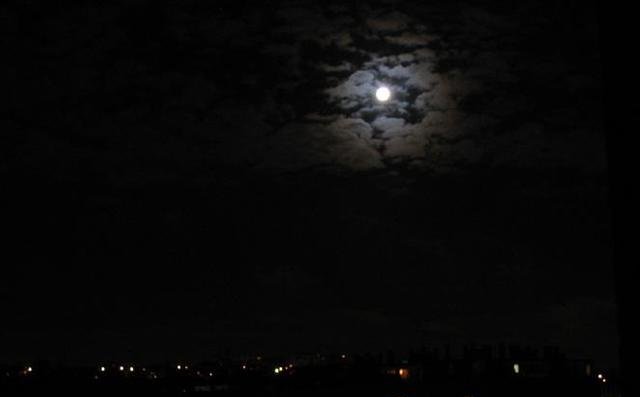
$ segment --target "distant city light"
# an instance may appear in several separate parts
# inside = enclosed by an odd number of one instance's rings
[[[279,374],[280,372],[280,368],[278,367],[277,366],[274,370],[275,375],[276,374]]]
[[[599,379],[603,379],[603,375],[602,374],[598,374],[597,377]]]
[[[519,363],[518,365],[517,363],[513,365],[513,369],[515,374],[519,374],[520,372],[520,368]]]
[[[246,365],[242,365],[242,369],[245,370],[246,369]]]
[[[345,359],[346,357],[345,353],[344,355],[343,353],[341,356],[342,359]]]
[[[119,370],[122,371],[124,371],[124,366],[119,366]]]
[[[106,370],[107,369],[103,366],[101,366],[100,369],[101,372],[105,372]]]
[[[386,87],[382,87],[378,88],[376,92],[376,97],[379,101],[384,102],[388,101],[390,98],[391,94],[390,90]]]
[[[213,373],[211,372],[209,372],[209,376],[212,377],[213,375]]]
[[[134,367],[132,366],[130,366],[129,369],[130,372],[134,372]]]
[[[27,369],[27,372],[32,372],[33,370],[33,369],[30,365]]]
[[[603,378],[602,381],[604,383],[608,382],[607,381],[606,378]]]
[[[181,370],[182,368],[183,367],[179,364],[176,366],[177,370]]]

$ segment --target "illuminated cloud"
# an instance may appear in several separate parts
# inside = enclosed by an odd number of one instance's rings
[[[402,118],[398,118],[388,117],[383,115],[377,118],[371,125],[371,126],[382,133],[382,137],[387,138],[391,137],[397,134],[402,131],[406,121]]]
[[[328,124],[290,124],[286,126],[270,139],[268,143],[269,150],[261,167],[268,169],[303,169],[311,167],[340,167],[350,170],[369,170],[383,167],[381,156],[374,148],[370,140],[372,133],[371,127],[361,119],[354,119],[341,118]]]
[[[424,158],[426,154],[425,151],[425,147],[428,141],[424,133],[416,133],[412,134],[410,133],[405,136],[397,136],[390,139],[389,141],[385,142],[385,152],[384,150],[385,157],[392,157],[409,158],[413,159],[418,158]]]
[[[385,32],[383,33],[396,32],[401,31],[407,27],[409,23],[409,17],[403,13],[397,12],[392,12],[387,14],[386,14],[375,17],[371,17],[366,20],[366,25],[371,29],[376,32]]]
[[[434,37],[429,35],[413,33],[411,32],[405,32],[398,36],[386,36],[385,40],[391,43],[407,47],[415,47],[424,46],[428,44],[434,40]]]
[[[246,23],[226,20],[224,39],[245,40],[256,45],[259,56],[271,60],[287,71],[286,76],[272,76],[266,71],[245,72],[237,83],[249,102],[255,86],[262,97],[246,104],[239,98],[226,102],[216,85],[201,77],[185,85],[185,75],[166,85],[185,87],[181,101],[205,114],[201,121],[179,119],[171,122],[200,141],[196,148],[184,143],[178,135],[157,142],[145,140],[146,149],[157,154],[157,160],[169,165],[181,158],[183,169],[198,162],[197,157],[218,163],[278,170],[331,167],[360,171],[387,169],[392,172],[396,164],[420,165],[437,172],[451,172],[482,163],[495,166],[517,165],[526,167],[558,164],[601,169],[604,162],[598,154],[598,139],[585,130],[550,137],[543,132],[547,127],[512,126],[508,134],[497,134],[501,119],[527,112],[530,106],[525,97],[505,92],[485,98],[480,96],[492,82],[512,83],[518,70],[529,67],[507,52],[485,41],[472,55],[464,46],[465,40],[475,43],[480,39],[470,32],[454,38],[441,33],[434,33],[428,24],[419,23],[401,12],[374,12],[366,6],[361,9],[364,20],[360,26],[353,18],[351,8],[337,5],[318,5],[310,1],[285,5],[275,10],[273,33],[284,38],[265,40],[254,36]],[[121,174],[126,174],[127,184],[136,184],[143,178],[178,178],[162,172],[121,166],[136,155],[133,151],[126,158],[108,155],[105,167],[114,179],[123,181]],[[465,10],[464,18],[471,23],[500,23],[499,18],[476,10]],[[549,65],[531,65],[531,73],[557,76],[558,66],[548,61]],[[321,94],[322,100],[302,110],[298,103],[301,95]],[[376,99],[376,91],[381,85],[391,89],[391,100],[383,103]],[[577,151],[572,145],[584,133],[580,148],[590,147],[583,155],[565,155]],[[468,110],[469,98],[474,98],[481,108]],[[375,53],[376,44],[380,45],[380,53]],[[321,59],[307,59],[310,54]]]
[[[372,72],[366,71],[357,71],[350,76],[345,82],[333,88],[327,89],[326,92],[333,100],[342,100],[346,99],[357,100],[371,95],[375,88],[374,82],[375,78]]]
[[[322,64],[318,65],[318,68],[323,71],[329,73],[344,72],[348,72],[352,70],[353,66],[348,62],[344,62],[338,65],[334,65]]]

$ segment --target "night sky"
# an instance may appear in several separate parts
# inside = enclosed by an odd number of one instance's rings
[[[616,367],[618,344],[612,265],[598,27],[592,2],[566,2],[554,7],[540,1],[242,1],[121,1],[65,6],[17,0],[0,6],[2,44],[15,54],[0,65],[5,84],[0,147],[0,175],[2,179],[3,267],[0,283],[0,359],[92,363],[104,360],[198,360],[221,354],[286,354],[302,352],[380,351],[472,343],[558,345],[569,355]],[[392,99],[381,104],[374,95],[379,86],[389,87]]]

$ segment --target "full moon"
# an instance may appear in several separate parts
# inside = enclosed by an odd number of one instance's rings
[[[384,102],[388,101],[391,95],[391,94],[390,90],[386,87],[381,87],[377,89],[376,93],[376,97],[379,101]]]

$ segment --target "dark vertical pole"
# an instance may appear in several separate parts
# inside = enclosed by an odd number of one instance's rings
[[[640,103],[635,93],[639,92],[640,84],[638,73],[640,62],[637,57],[629,57],[625,47],[632,46],[637,34],[637,14],[620,3],[613,4],[600,0],[598,4],[600,35],[599,40],[603,63],[603,72],[605,115],[605,129],[607,138],[610,204],[612,211],[613,243],[613,258],[616,287],[616,295],[619,315],[618,324],[620,339],[621,391],[622,395],[640,395],[636,381],[632,381],[632,372],[629,352],[637,350],[637,330],[630,330],[634,322],[631,318],[635,310],[631,306],[633,291],[636,287],[631,282],[638,282],[632,273],[637,263],[637,235],[628,232],[638,225],[638,203],[637,190],[632,189],[633,171],[635,167],[632,163],[637,156],[636,149],[631,144],[631,139],[636,135],[640,120]]]

